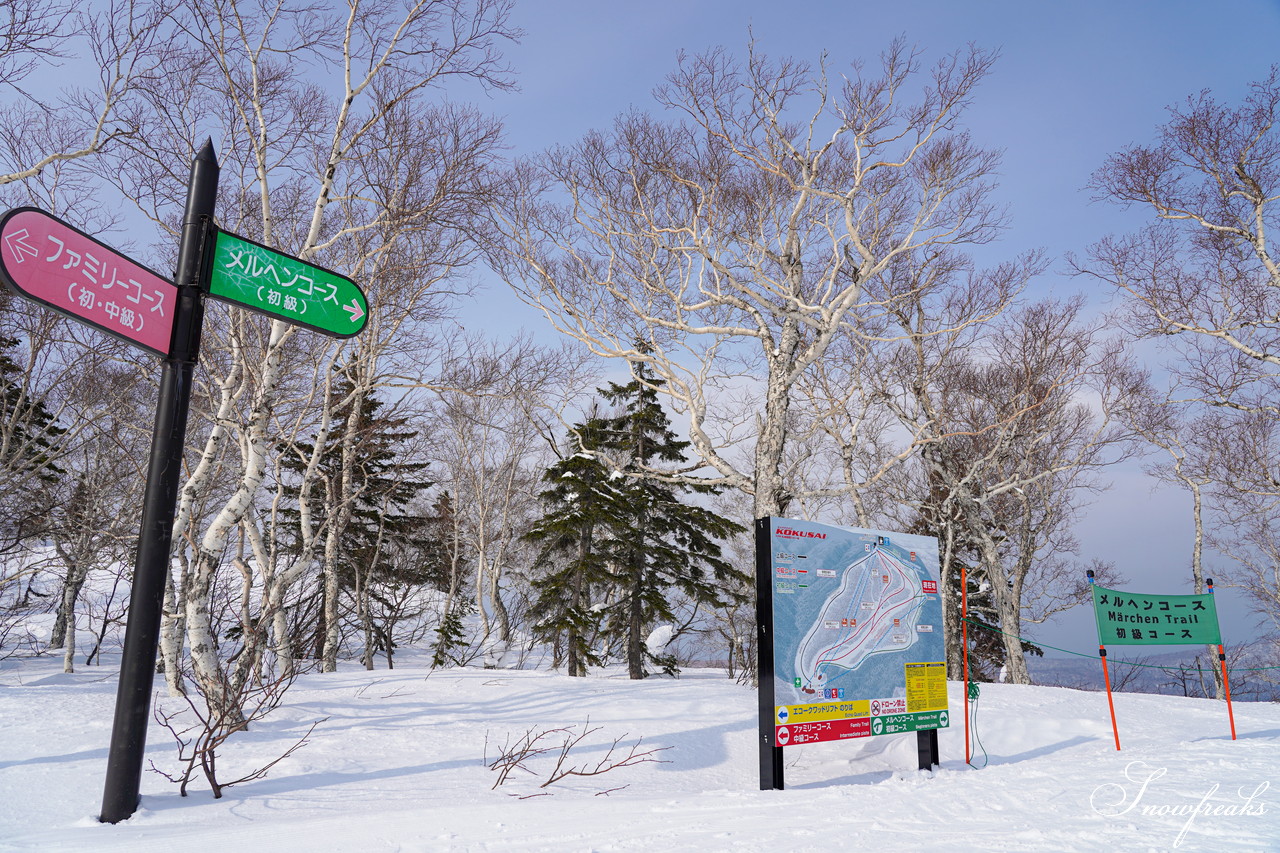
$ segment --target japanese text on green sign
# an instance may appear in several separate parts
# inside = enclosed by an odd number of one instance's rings
[[[210,273],[209,295],[294,324],[305,326],[335,337],[347,337],[360,333],[367,321],[367,304],[364,294],[351,279],[227,232],[218,231]]]
[[[1093,595],[1100,645],[1135,645],[1222,644],[1213,595],[1145,595],[1114,590],[1094,585]]]

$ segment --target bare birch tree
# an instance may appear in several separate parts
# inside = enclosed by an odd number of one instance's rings
[[[532,557],[522,537],[536,514],[537,483],[550,451],[551,427],[565,407],[576,400],[586,381],[584,359],[566,349],[542,348],[523,336],[508,344],[486,343],[471,338],[445,369],[452,389],[438,392],[438,450],[445,483],[453,499],[455,534],[473,571],[474,609],[480,620],[481,643],[492,663],[500,660],[515,638],[505,589],[512,581],[512,569],[531,564]],[[457,606],[451,599],[446,606],[451,609]]]
[[[140,121],[134,88],[156,72],[164,54],[163,23],[172,4],[167,0],[117,0],[84,6],[41,0],[0,0],[0,87],[16,97],[0,107],[0,186],[38,176],[48,167],[98,154],[115,141],[136,135]],[[72,74],[72,79],[93,81],[87,85],[66,86],[55,94],[51,87],[27,79],[53,75],[65,76],[59,65],[70,62],[72,57],[85,57],[93,71],[89,75]],[[30,135],[45,144],[36,147],[26,138]],[[29,134],[33,128],[50,132]]]
[[[1148,405],[1135,405],[1132,410],[1133,425],[1144,441],[1164,452],[1162,458],[1147,467],[1147,473],[1159,480],[1185,490],[1191,499],[1192,545],[1190,564],[1194,594],[1203,594],[1206,590],[1204,555],[1207,540],[1205,522],[1212,508],[1205,504],[1215,491],[1224,466],[1224,455],[1235,440],[1224,446],[1220,438],[1222,430],[1213,417],[1192,418],[1193,407],[1168,399],[1161,401],[1153,399]],[[1214,667],[1215,698],[1225,699],[1225,687],[1220,669]],[[1211,645],[1206,650],[1211,660],[1216,659],[1217,649]]]
[[[0,0],[0,77],[10,88],[15,88],[43,62],[58,58],[71,28],[67,23],[72,13],[69,5],[33,0]]]
[[[1275,126],[1280,113],[1280,70],[1277,66],[1267,78],[1253,83],[1243,103],[1234,107],[1219,103],[1206,91],[1171,109],[1169,122],[1157,129],[1157,142],[1113,154],[1095,174],[1092,185],[1101,199],[1148,210],[1155,221],[1138,233],[1107,238],[1095,245],[1080,270],[1115,285],[1126,298],[1128,325],[1140,336],[1162,339],[1179,347],[1186,357],[1176,368],[1184,383],[1208,404],[1280,413],[1274,398],[1276,369],[1280,364],[1280,261],[1271,231],[1277,224],[1276,200],[1280,197],[1280,135]]]
[[[1212,506],[1211,522],[1204,537],[1209,546],[1237,564],[1229,574],[1231,584],[1243,588],[1258,612],[1273,625],[1280,625],[1280,482],[1275,474],[1275,460],[1280,449],[1280,422],[1268,412],[1235,413],[1225,418],[1215,411],[1213,416],[1202,418],[1198,425],[1203,434],[1200,442],[1213,445],[1215,456],[1198,453],[1197,463],[1216,463],[1201,470],[1212,480],[1205,490]]]
[[[654,95],[665,114],[626,113],[605,129],[525,163],[512,176],[518,203],[493,212],[502,237],[494,262],[522,298],[543,311],[555,328],[585,344],[596,355],[647,363],[683,424],[699,459],[679,475],[708,466],[714,481],[753,496],[755,517],[783,514],[789,502],[787,451],[794,388],[846,330],[869,327],[901,293],[869,294],[867,287],[905,253],[990,241],[1002,222],[988,198],[996,155],[977,146],[959,124],[975,88],[991,67],[994,55],[974,48],[956,52],[925,71],[919,54],[898,40],[885,51],[874,71],[855,63],[844,79],[832,79],[825,56],[816,67],[790,58],[770,60],[750,45],[744,63],[722,49],[679,59],[676,69]],[[720,419],[724,398],[744,387],[759,388],[759,406],[747,422]]]
[[[1080,497],[1102,487],[1097,475],[1104,466],[1133,452],[1132,433],[1117,417],[1133,399],[1146,395],[1145,377],[1130,366],[1118,342],[1104,339],[1101,327],[1080,321],[1081,301],[1039,303],[1009,312],[985,330],[980,343],[957,349],[941,349],[942,337],[908,338],[887,363],[892,372],[879,381],[896,392],[883,398],[910,432],[928,485],[917,493],[929,496],[928,513],[942,529],[944,566],[958,542],[968,543],[976,550],[999,617],[1009,681],[1030,683],[1020,639],[1024,622],[1037,621],[1083,600],[1084,570],[1061,557],[1076,550],[1069,531]],[[943,600],[948,622],[956,626],[957,600]]]
[[[72,672],[77,647],[76,626],[78,599],[91,573],[114,569],[120,575],[135,551],[137,535],[137,507],[141,505],[144,480],[143,461],[132,452],[135,430],[132,426],[140,412],[146,412],[147,406],[140,406],[137,392],[140,386],[130,369],[98,372],[92,385],[78,389],[82,396],[77,416],[90,424],[72,451],[60,456],[60,480],[53,490],[56,500],[50,511],[45,537],[57,557],[63,577],[50,647],[64,649],[64,672]]]
[[[1106,238],[1092,248],[1088,259],[1077,264],[1080,271],[1114,285],[1125,299],[1127,325],[1137,336],[1158,340],[1179,356],[1169,365],[1176,383],[1173,395],[1185,403],[1200,403],[1213,408],[1193,422],[1196,434],[1214,436],[1214,457],[1199,454],[1194,481],[1178,473],[1179,446],[1201,443],[1182,430],[1156,441],[1174,456],[1174,475],[1184,485],[1204,490],[1213,497],[1214,541],[1242,567],[1233,577],[1273,620],[1280,607],[1274,594],[1275,516],[1271,509],[1276,496],[1270,447],[1280,410],[1276,395],[1280,390],[1280,262],[1274,237],[1280,193],[1280,66],[1276,66],[1267,77],[1252,83],[1240,104],[1225,104],[1205,91],[1169,108],[1169,120],[1157,129],[1154,143],[1134,146],[1110,156],[1094,176],[1092,186],[1101,199],[1148,212],[1153,221],[1137,233]]]
[[[122,155],[112,177],[159,224],[171,231],[193,142],[212,129],[224,146],[219,218],[224,225],[285,252],[350,273],[365,283],[386,279],[390,288],[416,274],[424,282],[440,281],[466,259],[448,256],[448,234],[465,226],[436,216],[431,176],[408,158],[420,137],[390,145],[391,134],[405,131],[405,115],[430,114],[460,143],[469,138],[466,112],[442,105],[434,95],[452,78],[500,88],[510,85],[498,48],[511,35],[508,0],[420,0],[399,6],[355,1],[341,8],[289,3],[274,5],[220,0],[184,8],[172,18],[174,43],[166,77],[150,88],[149,131]],[[194,678],[214,704],[237,683],[223,679],[210,600],[236,531],[259,560],[271,550],[255,529],[282,417],[327,398],[318,388],[363,344],[330,346],[279,320],[269,324],[233,311],[216,346],[205,348],[205,445],[190,459],[191,473],[181,492],[174,539],[185,543],[185,571],[178,590]],[[269,591],[242,637],[238,673],[254,666],[268,631],[281,627],[275,615],[280,605]],[[415,246],[442,249],[431,271],[420,268],[421,250],[408,250],[415,234],[426,235]],[[283,593],[293,578],[277,576],[268,583]],[[220,469],[231,485],[223,491],[211,488]],[[392,337],[400,320],[388,314],[384,321]],[[208,517],[194,514],[201,501],[209,501]]]

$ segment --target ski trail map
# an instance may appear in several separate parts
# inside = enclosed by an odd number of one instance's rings
[[[775,735],[777,746],[942,728],[949,725],[937,541],[931,537],[836,526],[774,517],[769,520],[773,635]]]

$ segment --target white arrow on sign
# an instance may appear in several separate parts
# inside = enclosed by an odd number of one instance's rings
[[[352,322],[357,322],[363,317],[365,313],[356,300],[353,297],[349,305],[343,305],[342,308],[350,314]]]
[[[24,228],[6,236],[5,241],[11,253],[15,258],[17,263],[21,263],[24,261],[23,252],[28,253],[33,259],[39,255],[38,250],[29,244],[26,239],[29,235],[28,229]]]

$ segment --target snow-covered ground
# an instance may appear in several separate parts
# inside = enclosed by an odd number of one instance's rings
[[[144,775],[141,808],[132,819],[114,826],[97,823],[114,698],[114,669],[95,666],[67,676],[54,658],[0,662],[0,850],[117,851],[637,850],[1120,851],[1163,849],[1226,851],[1280,849],[1280,705],[1236,704],[1237,741],[1230,740],[1225,707],[1212,701],[1136,694],[1116,696],[1123,751],[1114,750],[1105,695],[1057,688],[983,685],[976,725],[990,762],[979,770],[964,765],[959,684],[951,684],[954,727],[941,733],[942,768],[930,773],[917,771],[913,734],[786,749],[787,791],[759,792],[754,693],[716,671],[689,670],[682,678],[630,682],[622,672],[577,679],[543,671],[460,669],[431,672],[409,655],[394,671],[356,669],[299,679],[276,714],[227,746],[221,760],[228,776],[278,755],[320,718],[311,742],[261,780],[228,789],[219,801],[197,782],[188,798],[154,772]],[[660,760],[540,789],[541,778],[518,773],[497,790],[484,758],[529,731],[584,724],[601,727],[569,755],[595,764],[618,737],[617,757],[643,736],[641,751],[661,747]],[[166,731],[152,726],[147,757],[163,767],[175,765],[174,745]],[[552,758],[529,761],[532,770],[548,772]]]

